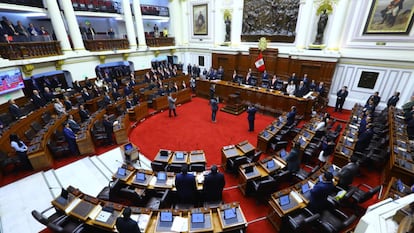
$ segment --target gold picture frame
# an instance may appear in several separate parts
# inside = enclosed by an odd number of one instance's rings
[[[196,35],[208,35],[208,5],[206,4],[202,4],[200,5],[193,5],[193,34]]]

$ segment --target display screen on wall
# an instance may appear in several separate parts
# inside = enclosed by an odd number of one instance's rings
[[[372,89],[374,89],[375,85],[379,75],[379,73],[377,72],[362,71],[359,82],[358,83],[358,87]]]
[[[23,77],[21,72],[19,68],[13,68],[15,69],[0,70],[0,95],[20,89],[24,88]]]
[[[198,61],[199,65],[200,66],[204,66],[204,56],[199,56],[198,59],[199,63]]]

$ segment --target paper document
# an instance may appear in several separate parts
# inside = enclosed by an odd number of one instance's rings
[[[111,217],[112,213],[106,211],[102,211],[96,216],[95,220],[102,222],[105,222]]]
[[[145,232],[145,230],[147,227],[150,219],[150,215],[146,214],[140,214],[137,221],[141,232]]]
[[[189,219],[178,216],[175,216],[173,222],[172,227],[171,225],[171,230],[175,232],[187,232],[188,230],[188,220]]]

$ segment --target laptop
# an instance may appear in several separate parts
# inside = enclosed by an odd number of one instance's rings
[[[205,219],[204,221],[204,213],[192,213],[191,216],[191,222],[194,223],[204,223]]]
[[[301,137],[299,137],[299,143],[301,146],[302,148],[306,143],[306,141]]]
[[[266,167],[269,169],[273,169],[275,167],[275,163],[273,159],[271,160],[270,160],[266,163]]]
[[[290,203],[290,199],[289,195],[284,195],[280,197],[279,200],[281,206],[284,206],[289,204]]]
[[[157,175],[157,180],[158,184],[160,182],[165,182],[167,179],[167,174],[164,172],[158,172]]]
[[[301,190],[303,194],[304,194],[310,191],[310,187],[308,182],[307,182],[303,184],[302,183]]]
[[[237,217],[236,212],[236,208],[227,208],[229,209],[225,209],[224,212],[224,218],[225,220],[230,219],[236,218]]]
[[[287,154],[287,153],[285,149],[281,149],[280,154],[281,158],[284,159],[286,158]]]
[[[184,153],[182,152],[176,152],[176,159],[184,159]]]
[[[303,135],[305,138],[309,138],[310,136],[309,132],[305,131],[304,131]]]
[[[268,136],[268,132],[267,131],[263,131],[263,137],[267,137]]]
[[[167,211],[163,211],[161,212],[160,213],[160,221],[163,222],[171,222],[173,221],[173,217],[172,212]]]
[[[127,152],[133,149],[133,145],[131,143],[127,143],[129,144],[124,145],[124,150]]]
[[[136,179],[137,181],[141,181],[141,182],[146,180],[146,177],[144,173],[140,172],[139,171],[136,175]]]
[[[270,130],[271,131],[273,131],[275,129],[274,125],[271,125]]]
[[[166,150],[161,150],[160,152],[160,156],[168,156],[168,151]]]
[[[349,149],[343,146],[341,151],[343,154],[348,156],[350,153]]]
[[[245,170],[245,172],[246,174],[251,173],[254,171],[254,167],[252,166],[248,166],[244,168]]]
[[[118,176],[126,176],[126,169],[122,167],[119,167],[117,173]]]

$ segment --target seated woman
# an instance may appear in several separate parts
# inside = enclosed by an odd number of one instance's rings
[[[287,86],[286,88],[286,92],[290,95],[294,95],[294,94],[296,90],[296,86],[292,80]]]
[[[66,113],[65,107],[61,102],[59,98],[55,98],[54,101],[54,108],[56,112],[58,115],[59,116],[65,115]]]

